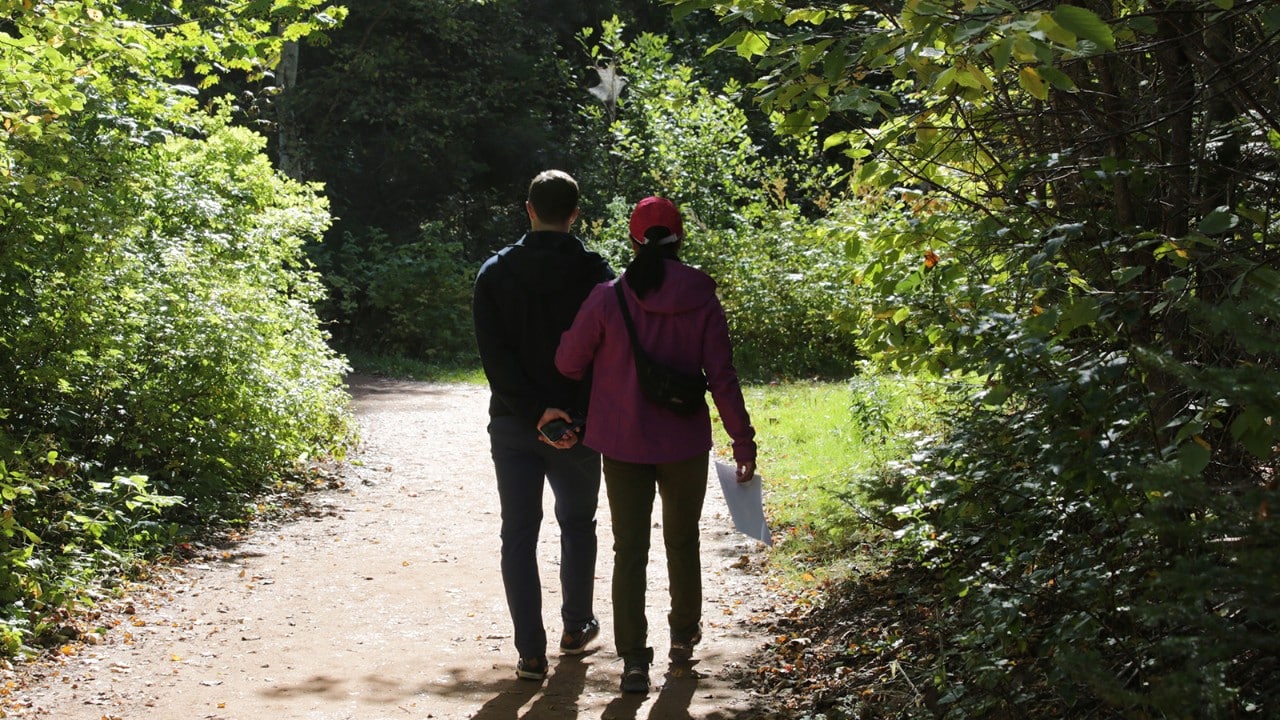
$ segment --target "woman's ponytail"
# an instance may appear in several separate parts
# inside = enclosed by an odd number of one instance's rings
[[[665,259],[678,260],[679,241],[659,245],[658,241],[668,237],[672,234],[670,229],[659,226],[653,226],[644,234],[648,243],[638,246],[637,253],[625,270],[624,278],[637,297],[643,297],[650,292],[660,288],[665,278]]]

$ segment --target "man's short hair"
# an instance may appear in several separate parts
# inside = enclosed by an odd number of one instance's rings
[[[540,220],[547,223],[558,224],[569,220],[578,206],[579,190],[576,180],[568,174],[559,170],[548,170],[540,173],[531,181],[527,198]]]

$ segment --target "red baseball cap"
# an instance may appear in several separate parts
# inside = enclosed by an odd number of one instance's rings
[[[652,227],[664,227],[672,234],[662,239],[652,241],[660,245],[678,241],[684,239],[684,232],[681,214],[670,200],[652,195],[640,201],[633,210],[630,220],[629,230],[632,239],[639,244],[647,244],[651,241],[646,238],[646,234]]]

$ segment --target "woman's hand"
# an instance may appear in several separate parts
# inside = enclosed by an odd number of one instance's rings
[[[736,474],[736,479],[739,484],[748,482],[755,476],[756,464],[754,461],[738,462]]]

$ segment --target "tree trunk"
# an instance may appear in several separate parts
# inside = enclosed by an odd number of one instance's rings
[[[277,75],[277,86],[279,93],[276,104],[278,128],[278,166],[287,176],[296,180],[305,180],[301,153],[299,129],[290,102],[289,91],[296,86],[299,57],[299,47],[296,41],[288,41],[283,44]]]

